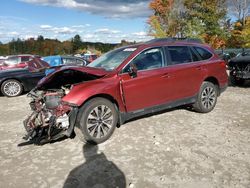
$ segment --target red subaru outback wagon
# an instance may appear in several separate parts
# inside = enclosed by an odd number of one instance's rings
[[[188,40],[179,41],[172,39],[155,39],[145,43],[123,47],[116,49],[105,54],[94,61],[86,67],[63,67],[52,74],[42,79],[34,89],[29,94],[33,99],[30,105],[34,112],[23,122],[27,132],[26,139],[38,144],[49,142],[66,135],[70,137],[74,132],[87,142],[98,144],[107,140],[112,134],[115,128],[132,118],[174,107],[187,104],[191,104],[196,111],[202,113],[210,112],[215,106],[217,101],[217,97],[225,90],[228,84],[228,79],[225,62],[218,57],[211,48],[207,45]]]

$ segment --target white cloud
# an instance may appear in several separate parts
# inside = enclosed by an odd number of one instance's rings
[[[53,27],[49,25],[48,25],[40,25],[40,28],[43,29],[49,29]]]
[[[147,33],[142,31],[141,32],[137,32],[133,33],[133,35],[138,36],[147,36]]]
[[[73,29],[69,27],[55,27],[48,25],[40,25],[40,29],[46,32],[51,32],[57,34],[69,34],[76,33],[77,30],[75,29]]]
[[[84,28],[92,26],[89,24],[85,24],[83,25],[76,25],[70,26],[73,28]]]
[[[118,30],[111,30],[107,28],[103,28],[95,30],[95,33],[108,34],[117,34],[122,32]]]
[[[20,34],[18,32],[15,31],[7,33],[12,36],[18,36]]]
[[[23,37],[21,38],[26,40],[32,38],[37,38],[37,35],[26,35],[22,36]]]
[[[92,34],[87,34],[82,36],[85,37],[83,38],[90,39],[94,37],[94,35]]]
[[[133,41],[145,41],[151,39],[145,32],[141,31],[127,32],[123,30],[116,29],[115,25],[108,27],[96,28],[95,25],[91,26],[92,25],[82,23],[78,25],[77,24],[73,25],[65,25],[59,26],[46,23],[35,25],[27,20],[21,18],[9,17],[8,18],[0,16],[0,42],[6,43],[10,41],[14,38],[14,39],[21,38],[19,39],[37,38],[38,34],[44,36],[44,38],[57,39],[63,41],[68,40],[75,36],[76,34],[80,35],[83,41],[94,42],[118,43],[122,40]]]
[[[92,14],[96,14],[103,15],[107,17],[120,18],[126,18],[131,17],[129,18],[142,17],[147,17],[152,13],[150,9],[148,7],[150,0],[62,0],[64,1],[58,0],[19,0],[28,3],[37,4],[45,6],[52,6],[69,8],[91,13]]]
[[[72,29],[68,27],[62,27],[60,28],[54,28],[54,32],[58,34],[67,34],[76,33],[76,30]]]

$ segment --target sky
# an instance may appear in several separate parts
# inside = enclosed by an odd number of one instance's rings
[[[14,38],[28,39],[29,38],[35,38],[39,35],[45,36],[45,38],[58,39],[62,41],[69,40],[77,34],[79,34],[83,41],[111,43],[117,43],[124,39],[128,41],[145,41],[151,39],[147,34],[147,19],[152,13],[148,7],[150,0],[2,0],[0,8],[0,41],[5,44]]]

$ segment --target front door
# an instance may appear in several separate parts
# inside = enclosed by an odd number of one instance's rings
[[[164,55],[162,48],[152,48],[142,52],[131,61],[129,65],[125,66],[123,72],[120,76],[126,107],[128,112],[141,110],[145,108],[154,106],[165,103],[168,95],[169,89],[167,86],[169,84],[168,79],[168,75],[164,72],[165,68]],[[129,68],[132,63],[137,69],[137,73],[136,77],[131,77],[128,73]]]

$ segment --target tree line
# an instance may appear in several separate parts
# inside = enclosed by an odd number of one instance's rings
[[[75,35],[71,40],[64,41],[62,42],[56,39],[49,39],[45,38],[39,35],[37,39],[31,38],[26,40],[22,40],[18,38],[13,40],[6,44],[4,44],[0,43],[0,55],[4,55],[27,54],[34,54],[42,56],[56,55],[60,54],[61,55],[67,55],[79,53],[83,53],[89,50],[93,52],[99,53],[103,53],[115,48],[115,47],[120,44],[103,43],[99,42],[92,43],[94,42],[84,42],[82,41],[80,36],[79,35]]]

